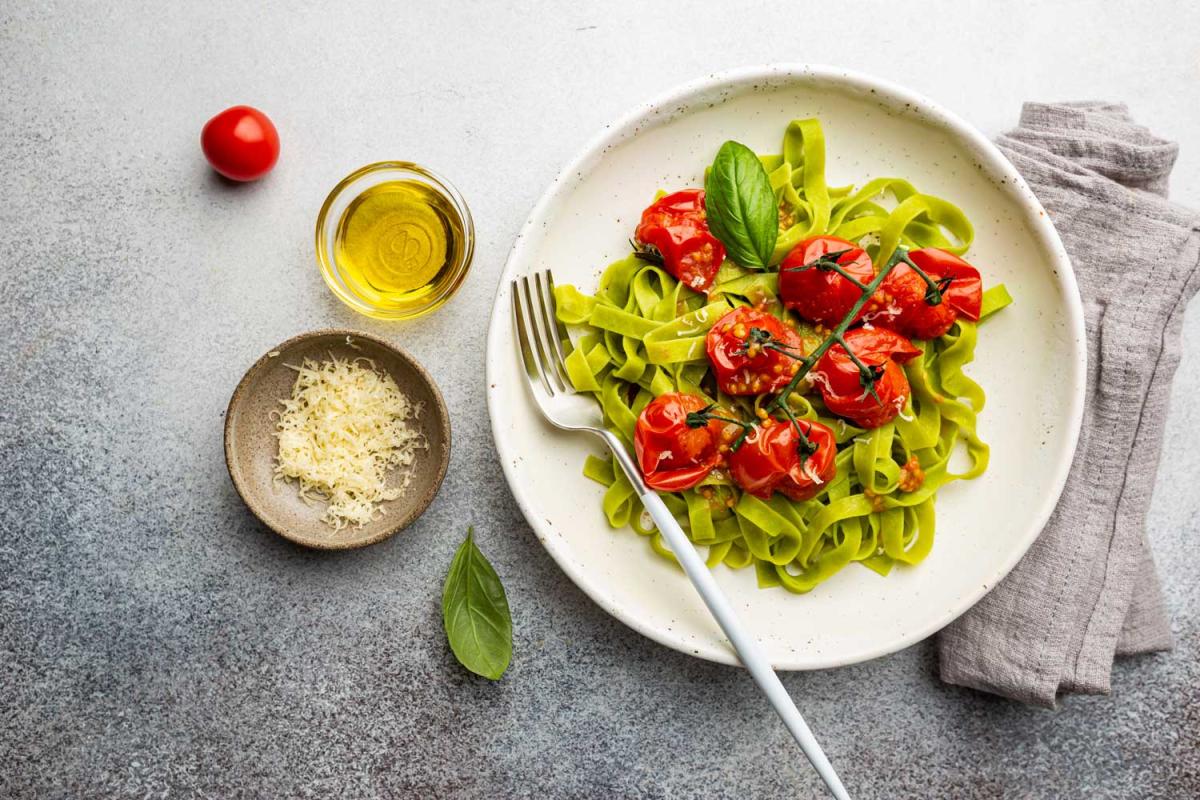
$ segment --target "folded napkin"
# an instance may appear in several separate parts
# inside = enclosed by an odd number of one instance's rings
[[[1183,308],[1200,286],[1200,215],[1167,202],[1167,181],[1179,148],[1134,123],[1124,105],[1101,103],[1026,104],[1018,128],[998,140],[998,145],[1024,177],[1053,220],[1071,258],[1082,295],[1088,342],[1087,394],[1082,431],[1069,478],[1057,508],[1026,556],[1002,583],[939,635],[942,680],[1053,708],[1060,692],[1108,693],[1113,656],[1171,649],[1171,634],[1143,523],[1157,472],[1170,382],[1178,364]]]

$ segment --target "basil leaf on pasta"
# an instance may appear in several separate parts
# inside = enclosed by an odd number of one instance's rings
[[[705,206],[709,229],[721,241],[731,259],[742,266],[761,269],[766,267],[774,249],[778,231],[778,205],[767,174],[757,155],[746,146],[734,141],[727,141],[720,148],[705,181]]]

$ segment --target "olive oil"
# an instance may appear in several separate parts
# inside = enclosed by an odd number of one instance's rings
[[[365,302],[381,311],[402,312],[407,309],[424,306],[444,291],[447,283],[456,280],[454,267],[462,260],[466,237],[463,219],[448,199],[432,187],[417,180],[398,179],[386,181],[367,188],[347,205],[337,225],[334,244],[335,257],[347,286]]]

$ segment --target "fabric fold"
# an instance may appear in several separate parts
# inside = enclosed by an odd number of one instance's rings
[[[1050,214],[1072,261],[1083,302],[1088,342],[1087,394],[1082,432],[1069,479],[1054,514],[1026,556],[1002,583],[938,636],[942,680],[1050,707],[1061,692],[1108,693],[1114,655],[1162,651],[1171,647],[1170,630],[1144,524],[1157,469],[1170,384],[1179,361],[1183,309],[1200,286],[1200,215],[1166,201],[1168,179],[1179,149],[1134,122],[1124,105],[1101,102],[1024,105],[1019,126],[997,142]]]

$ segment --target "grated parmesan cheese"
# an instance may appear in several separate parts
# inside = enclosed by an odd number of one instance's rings
[[[323,500],[328,504],[322,519],[338,531],[351,524],[361,527],[385,512],[377,503],[398,498],[411,480],[411,469],[401,469],[399,486],[386,486],[390,471],[412,466],[416,450],[429,447],[420,433],[409,427],[408,421],[419,417],[421,404],[412,404],[389,375],[376,371],[374,362],[364,357],[350,360],[334,358],[320,363],[306,358],[298,371],[291,397],[280,401],[283,410],[272,411],[278,443],[275,471],[275,481],[297,480],[300,497],[310,504]]]

